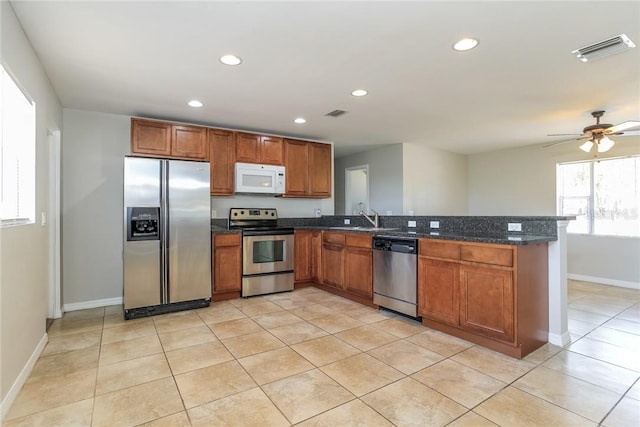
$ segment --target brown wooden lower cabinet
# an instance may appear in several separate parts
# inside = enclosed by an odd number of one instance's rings
[[[312,280],[312,233],[308,230],[295,230],[294,235],[294,282],[298,283]]]
[[[323,274],[323,284],[331,286],[340,289],[344,289],[344,259],[345,247],[342,245],[330,243],[323,243],[322,250]]]
[[[230,233],[228,234],[214,234],[212,241],[212,301],[218,301],[228,299],[239,298],[241,289],[242,263],[241,233]]]
[[[546,243],[519,246],[443,241],[419,239],[419,313],[422,317],[424,325],[462,338],[517,358],[521,358],[543,345],[548,339],[548,247]]]

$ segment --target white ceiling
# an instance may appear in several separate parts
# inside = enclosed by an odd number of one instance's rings
[[[64,107],[168,119],[334,142],[337,156],[365,150],[377,145],[408,142],[465,154],[563,140],[546,136],[551,133],[580,133],[582,128],[593,123],[590,111],[605,109],[605,124],[640,119],[640,2],[597,1],[425,2],[212,2],[114,2],[11,1],[12,6],[42,62]],[[598,61],[582,64],[570,51],[622,33],[626,33],[639,47]],[[452,43],[467,35],[480,39],[479,47],[463,54],[452,50]],[[242,66],[230,67],[220,64],[218,57],[231,52],[243,57]],[[323,116],[334,108],[349,111],[339,119]],[[368,97],[356,98],[349,94],[359,87],[369,91]],[[206,105],[196,110],[185,104],[195,97]],[[309,121],[298,126],[291,121],[300,115]]]

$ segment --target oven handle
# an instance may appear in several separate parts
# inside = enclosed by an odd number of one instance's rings
[[[247,230],[243,232],[243,236],[273,236],[286,235],[290,235],[294,234],[294,230],[250,230],[252,231]]]

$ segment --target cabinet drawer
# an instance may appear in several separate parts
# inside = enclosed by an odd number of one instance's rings
[[[419,255],[424,256],[456,260],[460,260],[460,245],[455,243],[435,241],[430,239],[420,239],[419,244]]]
[[[372,237],[368,234],[348,233],[345,237],[346,245],[351,247],[372,248]]]
[[[327,243],[331,243],[339,245],[344,245],[345,243],[345,234],[343,233],[325,232],[323,234],[323,242]]]
[[[231,233],[229,234],[218,234],[214,236],[214,247],[227,246],[237,246],[241,244],[241,233]]]
[[[465,261],[475,262],[509,267],[513,267],[513,250],[510,248],[490,247],[484,246],[474,246],[462,245],[460,251],[460,258]]]

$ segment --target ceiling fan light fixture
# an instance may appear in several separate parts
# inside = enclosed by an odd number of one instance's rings
[[[453,45],[453,49],[457,51],[465,51],[470,50],[476,47],[479,43],[477,39],[469,38],[465,38],[460,40]]]
[[[612,148],[614,146],[615,142],[607,137],[608,136],[604,136],[598,143],[598,152],[601,153],[606,152]]]
[[[241,64],[243,60],[239,57],[235,55],[231,54],[226,54],[228,55],[224,55],[218,59],[223,63],[223,64],[231,66],[235,66]]]
[[[591,140],[589,140],[587,141],[581,145],[580,146],[579,148],[585,152],[590,152],[594,144],[595,143]]]

